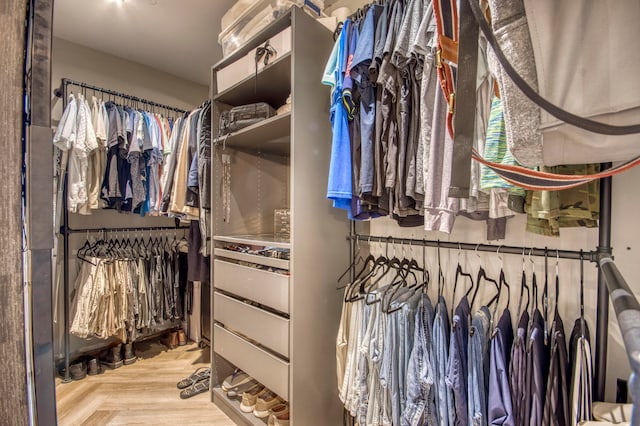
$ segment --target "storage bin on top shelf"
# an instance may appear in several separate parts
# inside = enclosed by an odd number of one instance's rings
[[[321,16],[324,6],[324,0],[238,0],[225,14],[221,20],[221,31],[217,40],[221,46],[225,57],[230,55],[261,30],[281,16],[294,6],[300,6],[311,15],[317,17]]]

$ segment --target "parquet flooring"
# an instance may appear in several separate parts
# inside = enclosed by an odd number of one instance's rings
[[[233,422],[209,400],[211,395],[207,392],[185,400],[180,399],[176,383],[199,367],[208,366],[209,350],[199,348],[194,344],[190,344],[170,350],[158,342],[143,342],[136,345],[137,362],[96,376],[88,376],[82,380],[63,384],[57,378],[56,389],[58,424],[64,426],[89,425],[93,426],[106,425],[199,425],[234,426]]]

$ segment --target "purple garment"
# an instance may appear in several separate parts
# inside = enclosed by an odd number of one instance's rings
[[[515,426],[515,421],[511,396],[511,390],[509,384],[509,372],[508,368],[510,359],[510,353],[514,338],[511,317],[509,310],[505,309],[498,323],[491,343],[490,364],[488,399],[488,425],[496,425]]]
[[[514,417],[516,426],[523,426],[529,423],[525,419],[524,413],[525,409],[526,379],[527,352],[526,347],[527,331],[529,320],[529,314],[525,310],[522,314],[519,322],[511,351],[511,357],[509,365],[509,370],[510,384]]]
[[[525,422],[530,426],[542,426],[543,408],[545,398],[546,386],[546,380],[548,373],[549,364],[548,353],[548,348],[544,340],[544,321],[539,310],[535,310],[528,344],[527,369],[527,391],[525,394],[525,401],[529,400],[525,405]]]
[[[451,388],[454,396],[454,426],[468,426],[467,384],[468,370],[467,360],[470,307],[466,296],[461,300],[456,309],[454,314],[450,345],[449,358],[447,368],[446,381],[447,385]]]

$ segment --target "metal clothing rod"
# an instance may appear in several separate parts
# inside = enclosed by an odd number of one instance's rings
[[[158,226],[154,227],[133,227],[111,228],[88,228],[68,229],[69,234],[79,233],[100,232],[128,232],[150,231],[173,230],[188,230],[190,227],[182,226]]]
[[[125,99],[131,100],[152,106],[181,113],[187,112],[185,110],[167,105],[161,104],[145,99],[124,93],[88,84],[83,82],[79,82],[64,78],[61,80],[61,86],[67,86],[72,85],[78,87],[92,90],[98,92],[111,95]],[[59,98],[65,92],[58,89],[56,89],[55,93]]]
[[[560,250],[545,248],[514,246],[483,244],[476,244],[461,242],[404,238],[377,236],[359,234],[355,234],[346,238],[364,242],[377,242],[399,244],[417,246],[438,247],[448,249],[456,249],[497,253],[504,254],[512,254],[523,255],[523,250],[526,255],[541,257],[546,256],[578,260],[582,259],[597,263],[597,251],[584,251]]]
[[[640,383],[639,379],[640,369],[640,304],[633,294],[624,278],[610,256],[602,256],[599,262],[600,269],[606,283],[617,318],[632,372],[629,382],[633,405],[631,424],[636,425],[640,424],[640,412],[639,408],[636,404],[640,401]]]

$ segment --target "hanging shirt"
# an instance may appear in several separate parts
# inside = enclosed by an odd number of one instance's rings
[[[68,210],[75,213],[80,212],[85,204],[89,202],[90,171],[89,157],[94,150],[98,148],[96,137],[91,120],[91,111],[87,102],[81,94],[78,95],[78,109],[76,123],[75,140],[73,144],[69,158],[68,179]]]
[[[447,364],[449,356],[449,337],[450,337],[448,309],[444,298],[440,296],[436,309],[433,330],[433,337],[434,341],[433,348],[434,364],[435,396],[437,408],[437,425],[442,426],[453,425],[454,417],[453,395],[450,388],[446,383],[446,378]]]
[[[487,412],[489,425],[494,425],[515,426],[515,421],[510,388],[509,383],[509,365],[511,348],[514,340],[510,311],[506,308],[498,323],[491,341],[489,381],[488,390],[488,407]]]
[[[543,422],[543,426],[566,426],[570,424],[569,403],[569,378],[568,357],[563,323],[559,314],[556,309],[550,337],[551,347],[551,358],[544,407]]]
[[[468,410],[468,425],[485,426],[488,424],[487,417],[486,380],[488,376],[488,334],[490,331],[491,313],[487,307],[483,306],[473,317],[471,325],[468,349],[468,386],[467,390]]]
[[[53,145],[65,152],[71,149],[76,139],[76,133],[77,127],[76,123],[78,110],[78,105],[74,95],[70,93],[68,100],[67,105],[60,120],[53,138]]]
[[[447,366],[446,383],[452,390],[454,403],[454,426],[468,426],[468,406],[467,391],[468,369],[468,347],[470,307],[466,296],[464,296],[457,306],[453,319],[449,354],[449,358]]]
[[[570,343],[570,363],[571,367],[570,372],[571,376],[570,380],[570,398],[571,414],[570,425],[577,425],[581,422],[591,420],[592,416],[592,384],[593,370],[590,343],[590,331],[585,320],[578,318],[575,323],[571,334]]]
[[[529,403],[525,399],[525,418],[530,426],[538,426],[542,425],[543,410],[546,388],[546,380],[549,368],[548,349],[544,339],[544,321],[539,310],[537,308],[534,313],[528,345],[527,365],[528,393],[530,394],[524,397],[528,399]]]
[[[521,315],[516,332],[513,345],[511,349],[511,357],[509,367],[510,386],[512,393],[512,401],[515,420],[515,426],[521,426],[528,425],[528,418],[525,418],[525,398],[527,394],[526,387],[527,346],[527,332],[529,320],[529,313],[525,310]]]
[[[415,426],[426,424],[436,424],[435,385],[435,364],[433,354],[433,338],[432,334],[434,311],[427,294],[423,296],[415,315],[415,328],[414,343],[408,365],[407,382],[407,402],[401,424]]]
[[[373,191],[374,177],[374,145],[375,111],[375,87],[369,80],[369,67],[373,59],[376,25],[383,11],[383,7],[379,5],[371,5],[368,10],[360,32],[359,41],[352,60],[351,75],[357,85],[360,96],[360,124],[361,128],[360,155],[359,159],[360,163],[359,195],[369,194]]]
[[[327,63],[322,81],[325,84],[332,84],[332,98],[330,115],[332,128],[332,146],[327,191],[327,197],[333,201],[333,206],[351,212],[352,186],[352,173],[351,150],[347,117],[346,111],[342,102],[342,87],[344,76],[343,71],[346,67],[346,59],[347,37],[350,32],[351,22],[348,18],[344,24],[343,29],[336,43],[337,48],[335,56],[332,54]]]

